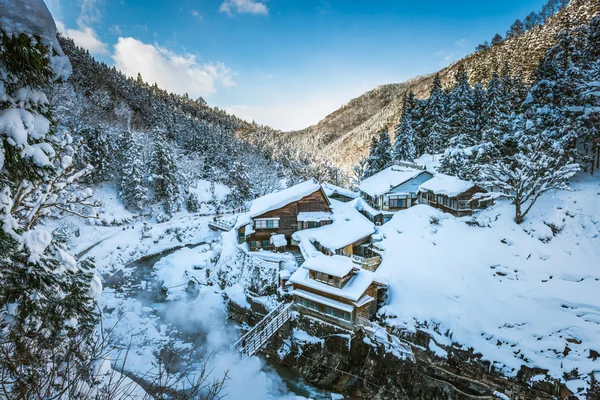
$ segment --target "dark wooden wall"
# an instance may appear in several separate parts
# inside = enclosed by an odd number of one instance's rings
[[[321,190],[317,190],[311,194],[302,198],[298,201],[288,204],[278,209],[270,211],[252,218],[254,219],[263,218],[279,217],[279,229],[256,229],[256,237],[270,237],[270,233],[278,233],[290,236],[297,231],[297,216],[299,212],[330,212],[331,210],[327,199]]]

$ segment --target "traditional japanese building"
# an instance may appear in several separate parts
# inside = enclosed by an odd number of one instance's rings
[[[295,242],[299,242],[303,253],[310,255],[316,250],[326,255],[341,255],[349,257],[357,264],[364,268],[372,270],[378,266],[381,260],[379,254],[375,252],[371,242],[371,236],[375,231],[375,225],[355,208],[356,202],[361,200],[356,199],[351,202],[343,203],[335,200],[331,200],[333,212],[333,223],[322,227],[298,231],[292,235]]]
[[[288,280],[288,284],[292,284],[292,293],[301,313],[314,316],[320,319],[348,329],[354,329],[361,324],[361,319],[368,320],[374,316],[386,295],[387,285],[377,280],[374,272],[365,270],[358,267],[347,257],[337,255],[331,256],[319,255],[308,259]]]
[[[419,187],[419,204],[426,204],[459,217],[472,215],[473,211],[486,207],[487,203],[472,198],[476,193],[487,193],[486,189],[472,182],[462,180],[456,177],[440,174],[436,174],[433,178],[423,183]]]
[[[367,204],[382,213],[379,221],[373,216],[375,222],[384,223],[391,219],[395,211],[405,209],[417,204],[417,193],[420,185],[433,177],[432,173],[428,171],[416,168],[405,166],[394,165],[362,181],[359,186],[361,196]]]
[[[324,183],[322,185],[324,191],[328,197],[328,198],[332,200],[336,200],[342,202],[349,202],[359,197],[360,197],[360,192],[355,192],[335,185]]]
[[[263,196],[254,200],[250,208],[249,212],[239,217],[236,226],[240,243],[247,242],[251,250],[264,249],[285,248],[297,245],[292,239],[293,233],[299,230],[323,226],[331,223],[332,219],[331,204],[319,183],[314,180],[308,180],[281,191]]]

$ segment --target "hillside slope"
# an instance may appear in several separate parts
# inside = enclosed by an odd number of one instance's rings
[[[524,224],[518,226],[512,219],[512,206],[504,201],[470,219],[459,219],[425,205],[419,205],[399,213],[380,229],[385,254],[377,274],[389,284],[389,303],[379,312],[386,316],[388,324],[410,331],[424,330],[436,340],[428,346],[433,350],[439,345],[473,350],[491,363],[491,368],[515,377],[523,367],[537,368],[538,380],[543,378],[545,370],[551,378],[564,381],[573,393],[589,386],[589,374],[595,373],[598,379],[598,352],[600,348],[600,272],[597,267],[600,259],[600,179],[583,173],[573,179],[572,191],[552,191],[542,197]],[[438,355],[446,357],[445,350]]]
[[[427,99],[434,74],[416,77],[403,83],[380,86],[354,99],[322,120],[318,124],[299,131],[272,135],[271,141],[291,143],[298,150],[307,152],[316,158],[325,158],[348,173],[357,161],[368,153],[369,142],[372,136],[383,129],[392,129],[399,119],[402,111],[402,97],[410,90],[414,91],[418,99]],[[521,73],[526,79],[534,72],[545,51],[555,44],[555,35],[568,24],[574,26],[588,23],[592,16],[600,11],[600,5],[597,0],[573,0],[568,7],[549,19],[546,24],[535,28],[518,37],[508,39],[498,45],[472,54],[439,71],[443,85],[450,84],[456,71],[460,66],[464,66],[470,78],[471,83],[487,83],[494,69],[507,64],[513,74]],[[253,131],[243,133],[247,137],[252,137]]]

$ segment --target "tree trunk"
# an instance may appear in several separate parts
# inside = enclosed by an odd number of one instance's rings
[[[524,220],[524,218],[522,215],[520,199],[515,198],[515,221],[517,224],[521,224]]]

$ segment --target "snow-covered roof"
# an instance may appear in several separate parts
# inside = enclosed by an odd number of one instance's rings
[[[340,297],[353,301],[358,301],[371,284],[375,281],[375,276],[373,272],[365,270],[358,270],[353,277],[345,284],[343,288],[338,288],[309,278],[309,269],[301,267],[290,277],[289,282],[297,285],[301,285],[321,292]]]
[[[331,184],[327,183],[322,183],[322,187],[324,191],[328,197],[333,195],[336,194],[342,195],[351,198],[355,198],[359,197],[359,193],[354,191]]]
[[[333,213],[333,223],[320,227],[298,231],[293,234],[293,238],[300,242],[306,241],[317,242],[322,246],[332,252],[342,248],[374,233],[375,229],[373,223],[354,208],[354,204],[357,200],[346,203],[333,200],[331,202]]]
[[[446,196],[452,197],[456,196],[472,188],[475,184],[472,182],[462,180],[456,177],[442,174],[436,174],[433,178],[425,182],[419,186],[419,190],[424,191],[430,191],[437,194],[448,195]]]
[[[253,201],[249,211],[249,216],[254,217],[262,214],[282,207],[288,204],[299,200],[321,189],[321,187],[317,181],[313,179],[311,179],[290,187],[286,189],[257,198]]]
[[[270,243],[274,245],[276,247],[282,247],[287,245],[287,241],[284,234],[275,234],[270,237]]]
[[[364,306],[364,305],[369,303],[373,301],[374,299],[372,296],[365,294],[356,302],[354,302],[355,306],[360,307]]]
[[[376,209],[367,203],[364,199],[360,198],[359,198],[355,200],[350,203],[353,204],[355,209],[359,211],[363,211],[367,213],[373,217],[378,215],[383,214],[383,212]]]
[[[385,169],[374,175],[362,181],[359,186],[359,189],[363,192],[375,197],[385,193],[405,182],[406,182],[427,171],[408,167],[394,165]]]
[[[328,221],[332,220],[332,213],[330,212],[299,212],[297,216],[297,221],[313,221],[317,222],[320,221]]]
[[[330,256],[321,255],[308,258],[302,266],[307,269],[341,278],[346,276],[356,267],[349,257],[338,255]]]

